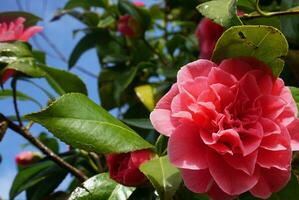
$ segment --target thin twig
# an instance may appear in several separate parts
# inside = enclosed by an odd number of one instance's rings
[[[66,58],[63,54],[57,47],[50,39],[51,38],[48,38],[46,34],[42,33],[40,33],[40,35],[48,44],[53,50],[60,60],[67,64],[68,64],[68,60]],[[93,78],[98,78],[98,76],[87,70],[80,66],[76,65],[75,68],[76,69],[85,74]]]
[[[11,84],[13,95],[13,102],[14,108],[16,115],[17,121],[18,121],[20,126],[22,127],[23,125],[20,115],[19,108],[18,110],[17,97],[17,88],[16,90],[17,84],[17,78],[14,77],[12,80]]]
[[[14,123],[10,120],[5,117],[1,112],[0,114],[0,120],[6,121],[8,124],[8,126],[9,128],[17,133],[22,136],[46,155],[53,161],[60,166],[65,169],[66,169],[78,179],[79,181],[83,182],[88,179],[87,178],[82,172],[63,160],[62,158],[61,158],[50,149],[41,142],[41,141],[34,137],[32,135],[27,129],[21,127]]]

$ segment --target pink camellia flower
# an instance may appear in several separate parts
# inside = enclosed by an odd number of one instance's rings
[[[278,191],[285,186],[290,177],[290,172],[292,152],[299,150],[299,121],[297,117],[297,108],[289,89],[284,84],[283,80],[274,77],[266,65],[252,58],[240,58],[223,60],[219,65],[207,60],[199,60],[182,67],[177,76],[177,83],[173,85],[169,92],[159,101],[150,116],[151,121],[156,130],[169,137],[168,152],[171,163],[180,169],[185,185],[192,191],[198,193],[207,193],[215,200],[231,199],[247,191],[259,198],[268,198],[274,192]]]
[[[138,7],[142,7],[145,6],[144,2],[140,1],[133,1],[133,4]]]
[[[41,157],[40,154],[39,154],[35,152],[27,151],[23,151],[25,152],[22,152],[16,156],[15,160],[18,166],[20,166],[24,167],[34,163],[39,160],[40,160]]]
[[[145,184],[147,181],[147,179],[143,173],[139,170],[139,166],[143,163],[151,159],[153,155],[153,153],[149,150],[140,150],[134,152],[128,153],[116,154],[112,154],[108,155],[106,159],[109,171],[110,177],[116,181],[124,185],[129,186],[139,186]]]
[[[42,30],[43,28],[39,26],[33,26],[26,29],[24,27],[25,18],[20,17],[15,20],[16,21],[8,22],[0,22],[0,42],[20,41],[24,41],[24,42],[28,41],[31,37]],[[9,69],[4,72],[0,80],[1,85],[2,84],[15,74],[15,70]]]
[[[195,34],[199,42],[200,54],[200,58],[206,59],[210,59],[212,55],[213,51],[218,40],[224,31],[223,27],[215,23],[211,20],[207,18],[203,18],[198,25],[197,29]]]
[[[140,35],[140,26],[139,24],[131,15],[127,14],[126,15],[120,16],[118,23],[118,31],[121,33],[125,36],[130,37],[135,37],[139,35]]]

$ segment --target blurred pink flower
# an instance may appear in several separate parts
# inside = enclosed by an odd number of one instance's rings
[[[243,58],[241,59],[228,59],[221,62],[219,66],[209,60],[199,60],[182,67],[177,76],[177,83],[173,85],[169,92],[159,101],[150,116],[151,121],[156,130],[165,135],[170,137],[168,145],[168,152],[171,163],[180,169],[186,186],[192,191],[198,193],[207,193],[215,200],[231,199],[247,191],[256,197],[264,199],[270,197],[272,193],[278,191],[285,186],[290,177],[290,171],[292,152],[299,150],[299,121],[297,117],[297,108],[288,87],[284,86],[283,79],[273,77],[268,66],[252,58]]]
[[[16,156],[15,160],[17,164],[17,165],[25,167],[23,166],[26,166],[32,164],[41,159],[41,157],[38,153],[29,151],[24,151],[20,153]]]
[[[133,1],[133,4],[138,7],[142,7],[145,6],[144,2],[140,1]]]
[[[131,37],[135,37],[139,35],[140,35],[140,27],[137,21],[130,15],[126,14],[127,15],[120,16],[118,23],[118,31],[124,35],[124,36]]]
[[[203,18],[198,25],[197,29],[195,34],[199,42],[200,54],[200,58],[206,59],[210,59],[212,55],[213,51],[218,40],[224,31],[223,27],[215,23],[209,19],[207,18]]]

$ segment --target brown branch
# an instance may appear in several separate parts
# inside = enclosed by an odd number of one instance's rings
[[[68,163],[66,162],[56,154],[50,149],[46,146],[39,140],[31,135],[31,133],[26,129],[21,127],[14,123],[3,115],[4,114],[0,113],[0,120],[6,121],[8,123],[8,127],[23,137],[36,147],[46,155],[53,161],[58,165],[63,168],[66,169],[79,180],[79,181],[84,182],[88,177],[84,175],[81,171],[77,169]]]

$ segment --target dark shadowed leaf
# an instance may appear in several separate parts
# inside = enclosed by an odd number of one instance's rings
[[[26,19],[25,23],[25,27],[27,27],[35,25],[38,21],[42,20],[41,18],[31,13],[20,11],[16,11],[12,12],[1,12],[0,15],[0,21],[11,21],[17,19],[18,17],[22,17]]]

